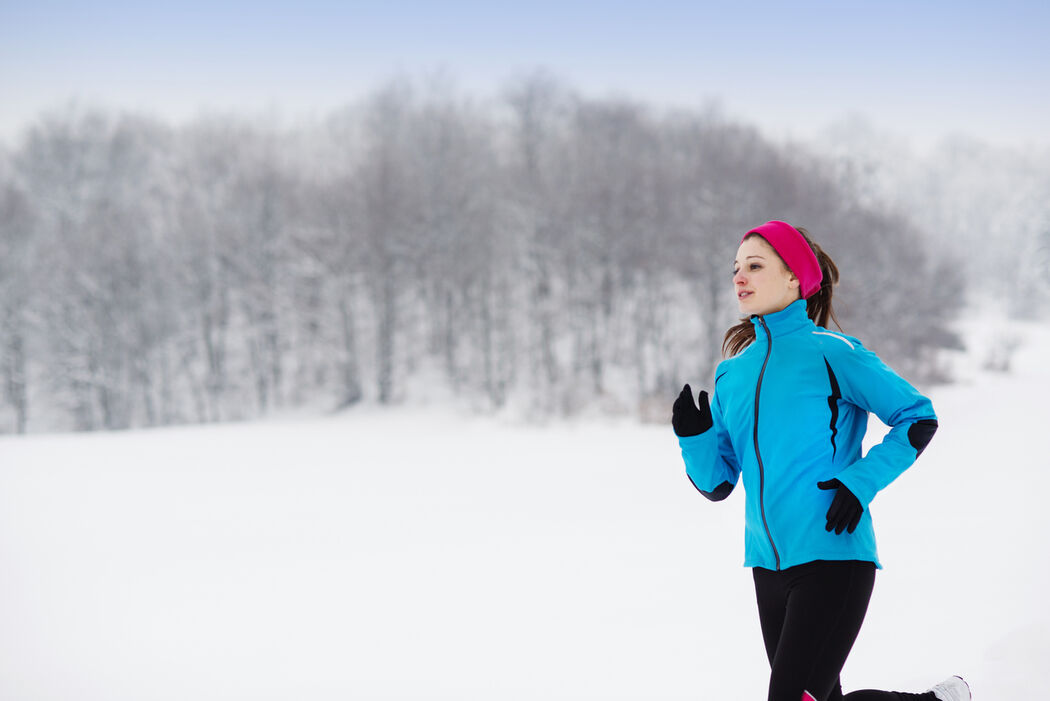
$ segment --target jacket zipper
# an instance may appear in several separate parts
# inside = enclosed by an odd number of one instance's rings
[[[772,346],[772,336],[763,317],[757,316],[759,321],[767,336],[767,350],[756,386],[754,418],[754,430],[753,439],[759,471],[760,482],[759,501],[763,524],[768,539],[774,554],[777,572],[781,569],[779,554],[774,542],[769,528],[764,505],[764,468],[759,447],[759,431],[758,427],[759,417],[759,401],[762,382],[771,352]]]

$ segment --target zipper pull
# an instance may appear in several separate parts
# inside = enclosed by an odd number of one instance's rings
[[[757,319],[760,325],[766,334],[767,340],[771,340],[771,334],[763,316],[757,314],[752,316],[752,319]]]

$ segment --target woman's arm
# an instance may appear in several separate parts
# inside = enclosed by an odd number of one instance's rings
[[[721,501],[730,495],[738,479],[740,472],[722,417],[717,391],[713,405],[709,407],[707,391],[700,391],[699,407],[693,403],[691,389],[686,385],[675,405],[675,417],[673,421],[685,464],[687,476],[698,491],[710,501]],[[693,431],[683,430],[683,426],[694,426],[700,431],[692,435],[680,435]]]
[[[843,399],[867,411],[873,412],[891,429],[879,444],[871,448],[865,456],[835,476],[853,493],[866,509],[877,494],[911,466],[928,444],[937,428],[937,419],[930,401],[879,359],[876,354],[866,349],[855,338],[825,358],[839,383]]]

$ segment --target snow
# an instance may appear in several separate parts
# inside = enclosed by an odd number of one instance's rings
[[[764,699],[767,672],[749,575],[742,563],[742,494],[715,505],[698,496],[687,480],[670,426],[593,419],[543,428],[428,409],[357,409],[332,417],[104,434],[0,438],[0,698],[17,700],[454,699]],[[922,459],[872,505],[883,561],[867,621],[842,678],[847,690],[866,687],[921,690],[954,673],[968,677],[979,700],[1041,696],[1042,667],[1050,656],[1050,613],[1046,604],[1049,471],[1045,451],[1050,385],[1050,328],[1014,322],[1009,372],[987,370],[988,335],[958,361],[963,382],[931,391],[942,426]]]

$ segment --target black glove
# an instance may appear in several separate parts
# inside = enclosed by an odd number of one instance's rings
[[[690,385],[686,384],[673,405],[672,425],[676,434],[680,437],[694,436],[703,433],[712,427],[713,421],[709,405],[708,394],[705,390],[699,393],[699,409],[694,402]]]
[[[826,532],[834,530],[837,535],[841,534],[844,530],[852,535],[858,525],[864,510],[858,498],[844,485],[837,478],[829,481],[818,482],[818,488],[824,490],[836,489],[837,490],[826,516],[827,521]]]

